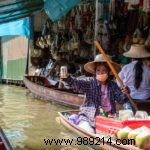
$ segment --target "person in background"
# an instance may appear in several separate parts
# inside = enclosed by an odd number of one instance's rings
[[[66,75],[66,77],[60,77],[64,80],[63,81],[67,82],[70,86],[78,91],[80,91],[80,90],[84,92],[86,96],[85,99],[85,103],[80,107],[80,111],[78,115],[79,123],[78,122],[79,127],[92,133],[95,133],[95,117],[100,114],[99,113],[100,107],[107,113],[111,114],[115,114],[116,112],[116,105],[115,101],[119,102],[120,103],[125,103],[126,101],[125,93],[129,91],[125,88],[127,87],[122,87],[122,91],[118,86],[117,83],[109,79],[110,74],[110,70],[106,62],[101,54],[100,54],[96,56],[94,61],[86,63],[83,68],[88,72],[95,75],[94,77],[87,77],[80,79],[73,77],[69,75]],[[111,61],[113,65],[118,66],[117,64]]]
[[[131,47],[129,51],[124,53],[123,55],[132,59],[131,63],[128,64],[124,66],[123,67],[119,74],[120,77],[125,85],[129,87],[130,91],[130,97],[131,95],[132,99],[139,100],[150,100],[150,67],[144,63],[144,59],[150,57],[150,53],[146,51],[146,50],[143,45],[133,44],[135,45],[131,45]]]
[[[38,65],[37,69],[36,69],[34,74],[32,75],[36,76],[40,76],[40,74],[41,70],[39,66]]]
[[[144,63],[146,66],[150,67],[150,56],[149,58],[145,58]]]

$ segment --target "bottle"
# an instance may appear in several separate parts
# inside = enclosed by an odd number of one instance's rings
[[[132,110],[132,107],[130,103],[128,102],[124,103],[123,106],[124,110]]]
[[[61,66],[60,73],[60,77],[63,78],[67,78],[68,71],[67,70],[67,66]]]

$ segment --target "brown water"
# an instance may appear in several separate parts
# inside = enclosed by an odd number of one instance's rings
[[[10,142],[15,150],[70,150],[82,150],[93,149],[86,146],[80,145],[75,145],[76,143],[75,141],[71,146],[67,145],[64,143],[60,147],[59,143],[57,146],[56,144],[48,145],[45,144],[44,139],[72,139],[76,139],[75,135],[70,132],[61,125],[60,124],[56,122],[56,117],[58,116],[57,112],[69,109],[69,108],[54,104],[52,104],[49,102],[45,102],[37,100],[28,95],[27,96],[27,91],[25,88],[21,87],[2,85],[0,85],[0,125],[4,130],[4,131]]]

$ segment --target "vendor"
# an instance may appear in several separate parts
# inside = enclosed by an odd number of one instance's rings
[[[116,108],[115,101],[119,102],[120,103],[124,103],[126,100],[126,96],[122,93],[128,92],[126,88],[122,86],[122,92],[121,90],[114,81],[110,80],[109,75],[110,77],[110,70],[106,62],[102,56],[101,54],[100,54],[96,56],[95,60],[84,65],[84,69],[88,72],[94,74],[95,77],[87,77],[80,79],[72,77],[68,75],[67,74],[65,79],[63,76],[63,80],[68,83],[71,87],[79,91],[81,91],[80,90],[84,92],[86,96],[85,103],[81,106],[79,114],[79,127],[80,127],[89,132],[95,133],[95,118],[99,113],[99,108],[102,107],[105,112],[113,114],[116,113]],[[117,67],[118,65],[115,63],[111,61],[113,65]]]
[[[129,87],[130,91],[130,96],[131,94],[132,99],[141,100],[150,100],[150,67],[144,63],[143,64],[144,59],[150,57],[150,53],[146,51],[146,50],[143,45],[133,44],[135,45],[131,45],[131,47],[129,51],[124,53],[123,55],[132,59],[130,63],[124,66],[119,74],[120,78],[122,79],[124,84]]]

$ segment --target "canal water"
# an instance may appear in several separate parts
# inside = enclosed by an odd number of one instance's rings
[[[11,144],[12,145],[14,150],[89,150],[87,149],[91,150],[94,148],[84,146],[82,145],[77,145],[75,139],[77,138],[74,134],[70,132],[56,121],[56,117],[58,116],[57,112],[69,109],[69,108],[47,102],[44,102],[33,98],[31,95],[27,94],[28,90],[23,87],[19,87],[11,85],[0,85],[0,127],[2,127]],[[53,143],[52,145],[48,144],[47,146],[44,140],[50,139],[74,139],[73,144],[65,146],[67,145],[64,142],[60,147],[60,144],[55,144]]]

